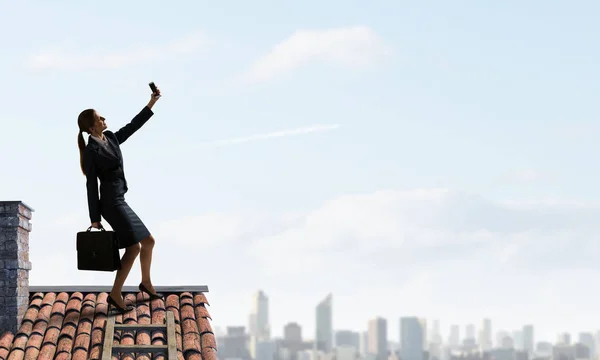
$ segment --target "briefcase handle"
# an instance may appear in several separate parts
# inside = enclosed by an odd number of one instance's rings
[[[99,230],[101,231],[105,231],[105,230],[101,224],[100,225],[100,226]],[[90,226],[87,230],[87,232],[91,232],[91,229],[94,227]]]

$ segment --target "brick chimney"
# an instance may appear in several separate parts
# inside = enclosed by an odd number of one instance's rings
[[[21,201],[0,201],[0,334],[9,331],[15,334],[20,326],[29,304],[29,272],[31,265],[29,258],[29,234],[32,228],[30,221],[33,210]]]

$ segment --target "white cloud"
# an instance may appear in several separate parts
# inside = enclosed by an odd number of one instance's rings
[[[417,189],[408,191],[389,190],[334,198],[306,213],[274,214],[252,212],[191,214],[181,217],[178,213],[156,225],[145,219],[157,239],[153,278],[157,284],[207,284],[210,288],[211,311],[216,325],[245,324],[251,292],[263,288],[271,299],[273,327],[277,333],[287,321],[300,321],[308,338],[313,332],[314,305],[330,291],[334,294],[335,328],[365,329],[367,319],[377,315],[389,318],[391,339],[395,339],[398,316],[414,314],[431,318],[440,317],[443,323],[476,323],[484,316],[490,316],[498,328],[516,328],[526,322],[533,322],[542,338],[559,331],[579,331],[593,326],[589,320],[600,316],[594,300],[600,293],[590,281],[599,274],[597,263],[600,208],[594,204],[541,206],[520,206],[490,201],[480,196],[442,189]],[[33,268],[32,279],[36,284],[71,283],[111,283],[113,275],[75,272],[73,223],[87,223],[85,212],[74,218],[35,220],[31,243]],[[139,281],[137,262],[128,283]],[[549,312],[566,314],[559,322],[547,316]]]
[[[113,69],[126,67],[144,63],[162,60],[196,52],[202,49],[209,44],[207,37],[201,33],[193,33],[164,45],[137,47],[133,45],[131,50],[120,52],[98,52],[81,54],[81,53],[68,52],[59,49],[42,51],[38,54],[32,56],[28,59],[27,65],[35,69],[83,70],[90,69]]]
[[[365,26],[355,26],[320,30],[298,30],[291,36],[275,46],[271,51],[262,57],[254,64],[246,75],[245,80],[250,82],[267,80],[281,73],[293,70],[314,61],[320,61],[352,68],[360,68],[372,65],[383,56],[389,54],[391,50],[373,30]]]
[[[456,251],[465,255],[477,253],[481,251],[503,263],[510,261],[526,266],[569,266],[581,261],[593,261],[590,256],[569,248],[576,240],[580,251],[583,247],[596,249],[595,233],[600,227],[593,219],[600,214],[600,208],[576,209],[515,209],[488,201],[478,196],[454,192],[443,189],[430,189],[406,192],[384,191],[366,195],[345,196],[325,203],[322,207],[307,214],[296,226],[260,239],[252,245],[258,257],[267,250],[272,256],[260,263],[268,271],[281,271],[285,269],[295,272],[296,266],[307,258],[328,268],[346,263],[351,259],[351,263],[376,260],[383,267],[391,271],[399,267],[394,262],[398,252],[407,257],[406,265],[426,261],[427,266],[434,266],[446,260],[434,254],[436,250]],[[554,254],[563,259],[559,264],[553,263],[546,253],[560,250]],[[310,271],[318,272],[324,269],[315,268]],[[448,260],[456,259],[450,253]]]
[[[302,127],[298,128],[275,131],[267,133],[258,134],[242,137],[231,138],[202,143],[192,148],[210,148],[259,141],[272,139],[276,138],[293,136],[324,132],[335,130],[340,128],[340,124],[334,124],[330,125],[313,125],[306,127]]]
[[[172,147],[168,149],[168,153],[171,154],[193,151],[200,149],[209,149],[235,145],[269,140],[286,137],[320,133],[333,131],[338,129],[342,126],[338,124],[324,125],[317,124],[309,126],[290,129],[287,129],[252,135],[239,137],[235,137],[224,139],[176,147]]]

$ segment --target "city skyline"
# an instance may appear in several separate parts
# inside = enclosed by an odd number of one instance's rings
[[[301,324],[293,321],[285,324],[283,337],[265,337],[261,339],[259,334],[244,331],[244,327],[228,327],[225,333],[218,332],[217,338],[224,343],[224,358],[235,358],[261,360],[284,359],[294,360],[298,359],[379,360],[458,360],[468,358],[472,360],[597,360],[596,350],[600,344],[600,331],[573,334],[562,332],[552,341],[536,338],[535,325],[526,323],[518,329],[509,330],[503,329],[493,330],[494,320],[487,318],[481,319],[479,332],[476,324],[451,324],[447,338],[441,335],[440,320],[435,318],[429,325],[426,319],[414,316],[402,316],[397,323],[400,330],[400,337],[395,339],[388,337],[389,321],[379,316],[369,319],[366,330],[334,329],[332,325],[333,294],[330,293],[314,307],[317,329],[314,338],[303,332]],[[267,295],[261,289],[254,297],[252,314],[256,314],[256,299],[268,299]],[[268,304],[262,307],[263,313],[268,313]],[[247,357],[244,353],[247,345],[249,350]]]
[[[401,315],[394,319],[386,318],[378,315],[374,315],[366,321],[364,327],[348,328],[340,328],[335,325],[336,319],[332,317],[332,325],[331,340],[335,339],[338,332],[348,332],[362,334],[367,333],[373,322],[381,320],[385,323],[386,335],[389,342],[400,343],[400,329],[402,325],[397,326],[396,337],[390,336],[390,333],[394,333],[394,320],[399,320],[395,323],[401,323],[403,319],[408,320],[414,319],[424,325],[423,343],[435,342],[432,338],[440,334],[443,344],[452,345],[461,345],[464,340],[471,339],[484,348],[499,347],[502,343],[501,337],[509,336],[515,345],[520,344],[519,348],[529,349],[534,348],[536,344],[546,342],[559,344],[561,336],[570,335],[569,341],[578,341],[581,334],[589,335],[600,340],[600,326],[595,329],[573,329],[569,331],[562,330],[552,334],[547,331],[539,331],[535,324],[524,322],[513,327],[500,327],[494,326],[494,319],[489,317],[482,318],[477,322],[449,322],[445,323],[443,319],[417,316],[413,315]],[[316,332],[306,331],[311,328],[308,320],[304,321],[295,320],[291,318],[287,320],[279,320],[278,324],[284,322],[280,329],[268,322],[271,338],[284,338],[285,326],[294,325],[300,325],[303,340],[316,340]],[[333,300],[336,294],[328,293],[322,300],[315,305],[315,314],[318,319],[319,307],[328,306],[325,314],[329,315],[329,308],[334,311]],[[267,299],[267,305],[261,309],[270,314],[269,306],[272,305],[267,294],[263,289],[258,289],[253,296],[252,306],[255,306],[257,298]],[[215,322],[216,326],[222,333],[225,328],[244,326],[249,335],[252,335],[251,327],[239,323],[226,325]],[[482,339],[491,340],[491,345],[482,344]],[[249,318],[252,318],[253,310],[251,310]],[[547,335],[542,337],[537,332]],[[457,336],[457,342],[455,342],[454,336]]]

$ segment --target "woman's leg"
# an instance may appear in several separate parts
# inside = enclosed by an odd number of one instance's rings
[[[136,258],[140,252],[140,244],[134,244],[134,245],[127,247],[123,256],[121,259],[121,268],[117,271],[113,287],[110,294],[117,304],[123,307],[125,306],[122,296],[122,288]]]
[[[150,272],[152,260],[152,256],[155,240],[152,235],[151,235],[141,241],[140,262],[142,278],[141,282],[150,292],[156,293],[151,280]]]

